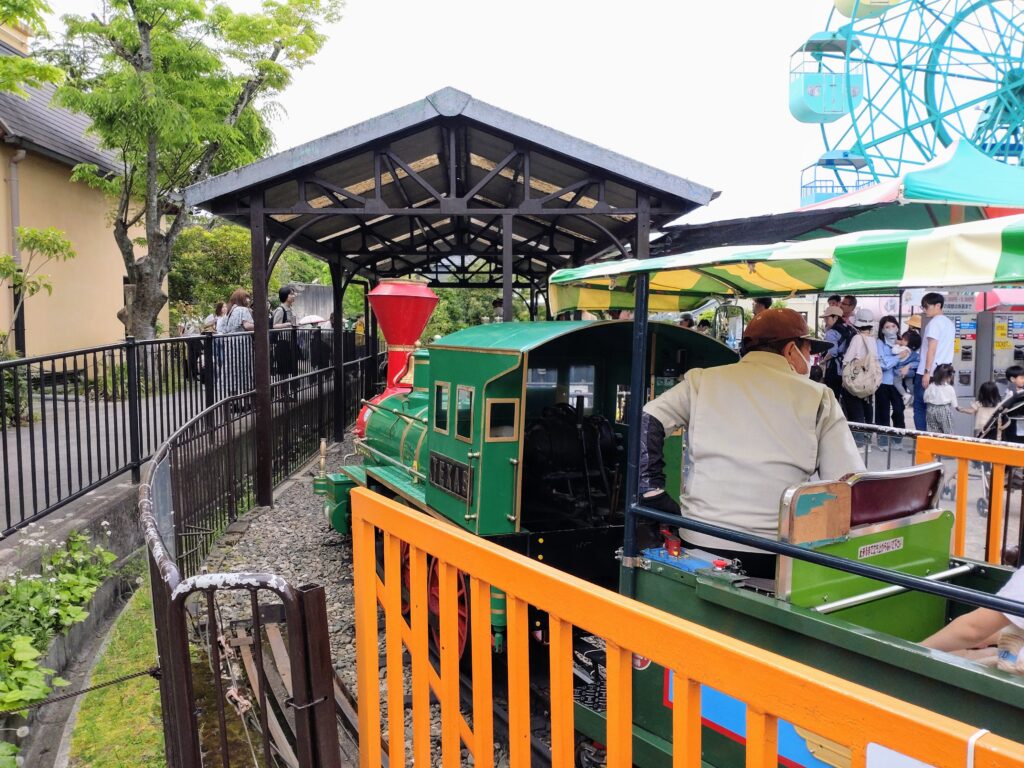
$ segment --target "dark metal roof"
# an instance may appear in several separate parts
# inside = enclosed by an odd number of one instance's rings
[[[118,173],[117,155],[100,147],[98,138],[88,132],[91,124],[88,117],[51,105],[57,86],[45,84],[37,88],[26,87],[27,98],[11,93],[0,93],[0,128],[3,132],[4,141],[42,154],[70,166],[82,163],[94,163],[105,173]],[[21,55],[12,49],[0,43],[0,55]]]
[[[813,237],[841,234],[850,228],[836,229],[831,226],[861,214],[890,204],[884,203],[843,207],[799,210],[753,217],[709,222],[698,224],[669,226],[663,228],[664,236],[652,242],[650,248],[650,256],[664,256],[690,252],[713,247],[768,244],[803,238],[809,235]]]
[[[715,191],[484,103],[447,87],[422,100],[185,189],[185,202],[248,225],[251,204],[261,202],[270,221],[267,234],[330,260],[341,260],[346,268],[386,276],[419,273],[443,282],[445,273],[467,275],[475,264],[500,262],[503,216],[512,216],[514,271],[532,280],[569,263],[581,263],[612,250],[622,252],[635,233],[639,207],[649,200],[651,225],[656,228],[715,198]]]

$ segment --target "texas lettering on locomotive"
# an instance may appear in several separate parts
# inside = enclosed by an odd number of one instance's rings
[[[472,485],[472,472],[471,468],[448,457],[431,451],[429,465],[429,477],[431,484],[464,501],[469,501]]]

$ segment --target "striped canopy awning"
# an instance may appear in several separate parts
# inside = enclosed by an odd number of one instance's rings
[[[721,247],[644,260],[624,260],[555,271],[549,282],[552,311],[632,309],[635,275],[648,273],[650,311],[676,311],[693,309],[713,298],[725,299],[755,296],[781,297],[816,292],[883,292],[915,287],[935,288],[1024,284],[1024,215],[913,231],[876,231],[853,233],[830,238],[762,246]]]

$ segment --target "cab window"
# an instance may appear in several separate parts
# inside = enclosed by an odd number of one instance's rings
[[[505,400],[488,399],[487,404],[487,440],[495,442],[506,441],[513,441],[517,440],[518,400],[511,399]]]
[[[449,429],[448,425],[449,415],[449,385],[446,383],[435,384],[434,407],[434,429],[439,432],[448,433]]]
[[[466,440],[471,440],[472,436],[472,423],[473,389],[467,386],[457,386],[456,413],[457,429],[456,433],[457,437]]]

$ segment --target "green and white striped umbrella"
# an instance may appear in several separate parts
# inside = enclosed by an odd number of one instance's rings
[[[644,260],[624,260],[555,271],[549,282],[552,311],[626,309],[633,308],[635,275],[649,273],[649,311],[678,311],[696,308],[711,298],[735,298],[749,296],[785,296],[821,292],[882,292],[915,287],[937,288],[1024,284],[1024,214],[923,230],[862,232],[815,240],[760,246],[722,247]]]

